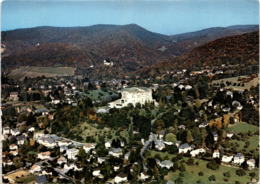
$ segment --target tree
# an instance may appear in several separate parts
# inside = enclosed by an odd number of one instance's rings
[[[238,169],[237,171],[236,169],[236,173],[238,176],[242,176],[246,175],[246,173],[243,169]]]
[[[209,168],[213,170],[217,170],[219,167],[219,166],[215,160],[213,160],[207,163],[207,168]]]
[[[216,181],[216,179],[214,175],[212,175],[208,177],[208,180],[211,181]]]
[[[193,141],[193,137],[190,130],[189,129],[186,133],[186,142],[191,143]]]

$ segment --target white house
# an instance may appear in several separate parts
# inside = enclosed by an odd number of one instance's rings
[[[60,166],[62,163],[66,163],[67,161],[67,160],[64,156],[60,156],[57,160],[57,162]]]
[[[159,161],[159,165],[161,168],[165,168],[170,169],[173,165],[173,163],[169,160],[165,160],[160,162]]]
[[[248,159],[250,160],[246,160],[248,161],[246,162],[248,166],[249,169],[254,169],[255,167],[255,159]]]
[[[95,149],[96,144],[92,143],[88,143],[84,145],[83,148],[84,149],[87,154],[90,150]]]
[[[17,129],[11,129],[11,135],[16,136],[20,134],[20,131]]]
[[[241,165],[245,160],[245,158],[243,154],[242,153],[238,153],[234,156],[233,163],[236,164]]]
[[[141,172],[140,177],[139,176],[140,180],[145,180],[149,178],[149,175],[145,174],[147,173]]]
[[[24,144],[26,139],[25,136],[26,135],[22,135],[18,137],[17,136],[17,141],[18,145],[23,145]]]
[[[215,132],[211,133],[213,134],[214,140],[215,141],[219,140],[218,139],[218,134]]]
[[[53,148],[57,145],[56,141],[52,138],[48,136],[43,136],[37,139],[37,141],[38,143],[43,145],[49,148]]]
[[[44,152],[38,153],[37,158],[42,159],[40,160],[50,159],[51,157],[50,158],[51,152],[49,151]]]
[[[198,149],[192,150],[190,153],[192,157],[194,157],[202,153],[206,153],[206,150],[202,148],[200,148]]]
[[[222,162],[227,163],[231,162],[233,158],[233,156],[231,156],[223,155],[223,156],[221,160]]]
[[[129,104],[133,104],[134,106],[138,103],[140,103],[142,105],[143,105],[148,102],[153,102],[156,104],[158,103],[153,99],[152,94],[152,89],[150,88],[133,87],[131,88],[126,88],[122,90],[121,91],[121,99],[108,103],[108,106],[111,108],[121,108],[126,106]]]
[[[105,146],[107,149],[111,147],[111,142],[109,141],[107,142],[105,142]]]
[[[57,142],[57,143],[59,147],[66,146],[66,147],[72,144],[71,143],[69,140],[63,139],[58,141]]]
[[[29,128],[28,129],[29,132],[34,132],[35,130],[35,128],[33,127],[31,127]]]
[[[164,141],[162,140],[156,140],[154,141],[155,145],[155,148],[160,151],[164,149],[165,147]]]
[[[116,171],[120,169],[120,166],[115,166],[113,167],[114,171]]]
[[[111,148],[113,149],[109,150],[109,155],[111,155],[115,157],[120,157],[123,153],[122,154],[122,149],[120,148]]]
[[[75,148],[70,148],[72,149],[68,149],[66,150],[66,154],[68,158],[69,159],[76,160],[77,158],[76,157],[79,151],[79,150]]]
[[[11,144],[9,147],[10,150],[17,150],[18,148],[19,147],[15,144]]]
[[[127,180],[127,175],[122,173],[121,173],[115,177],[114,180],[115,183],[120,183],[128,181]]]
[[[228,134],[227,132],[227,137],[230,138],[232,138],[234,134],[235,133],[230,132]]]
[[[180,145],[179,148],[179,153],[187,153],[187,152],[192,150],[192,147],[187,143]]]
[[[101,175],[100,171],[101,173],[100,169],[95,169],[92,173],[93,176],[97,177]]]
[[[35,164],[31,166],[33,167],[30,168],[30,173],[40,172],[41,170],[41,166],[39,164]]]
[[[4,127],[3,130],[3,135],[7,135],[10,134],[10,128],[8,127]]]
[[[220,158],[220,151],[218,150],[214,150],[213,155],[212,157],[215,158]]]
[[[185,90],[189,90],[192,89],[192,86],[188,85],[186,85],[185,88]]]
[[[12,150],[14,151],[10,151],[9,153],[14,156],[18,155],[18,150]]]
[[[104,157],[98,157],[97,161],[98,161],[99,164],[103,164],[101,163],[105,162],[106,158]]]

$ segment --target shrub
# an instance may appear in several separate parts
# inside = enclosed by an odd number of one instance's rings
[[[214,175],[212,175],[208,177],[208,180],[211,181],[216,181],[216,179]]]
[[[215,160],[212,161],[211,160],[208,164],[207,162],[207,168],[214,170],[216,170],[220,167],[219,166]]]
[[[201,170],[198,174],[199,176],[203,176],[204,174]]]
[[[236,173],[238,176],[242,176],[246,175],[246,173],[243,169],[238,169],[237,171],[236,169]]]

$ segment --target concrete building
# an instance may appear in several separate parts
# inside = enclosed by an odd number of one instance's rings
[[[146,103],[150,103],[154,102],[156,104],[158,103],[153,99],[152,94],[152,89],[150,88],[143,88],[137,87],[133,87],[131,88],[126,88],[121,91],[121,95],[122,95],[121,99],[119,99],[115,101],[109,103],[108,106],[111,108],[121,108],[126,106],[129,104],[133,104],[134,106],[138,103],[140,103],[142,105],[144,105]]]

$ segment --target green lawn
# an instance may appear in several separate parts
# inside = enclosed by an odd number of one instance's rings
[[[233,125],[230,125],[230,128],[229,126],[228,130],[233,132],[236,133],[247,133],[249,131],[253,132],[258,131],[258,127],[254,125],[249,124],[244,122],[240,122]]]
[[[256,135],[252,136],[247,140],[251,143],[250,144],[249,147],[245,149],[246,151],[246,152],[250,152],[251,150],[255,151],[258,147],[259,141],[259,137]],[[241,151],[244,149],[245,142],[244,141],[234,140],[230,140],[230,143],[236,143],[240,146],[237,147],[237,151],[242,152],[243,152],[245,151]]]
[[[96,90],[91,90],[86,92],[86,96],[87,96],[93,100],[94,101],[98,101],[98,100],[100,101],[104,98],[111,95],[110,93],[111,93],[110,91]]]
[[[208,176],[215,175],[216,179],[215,184],[234,184],[236,180],[237,181],[238,181],[242,184],[246,184],[246,183],[251,181],[251,178],[248,173],[255,172],[258,177],[258,173],[257,169],[249,171],[246,171],[246,175],[244,176],[237,176],[235,172],[236,172],[237,168],[230,167],[224,166],[221,165],[219,169],[215,170],[211,170],[206,167],[207,161],[196,159],[194,160],[199,162],[199,165],[194,165],[190,166],[185,164],[186,170],[184,173],[184,177],[182,177],[184,184],[194,184],[198,182],[196,181],[200,181],[201,184],[207,184],[212,183],[208,180]],[[165,177],[166,180],[170,180],[172,181],[176,180],[179,176],[180,171],[175,171],[177,172],[169,172]],[[228,172],[230,173],[230,177],[229,177],[227,182],[223,180],[225,177],[223,175],[224,172]],[[199,176],[198,174],[199,172],[203,172],[203,176]]]
[[[91,124],[84,122],[83,122],[78,125],[78,126],[74,128],[75,131],[80,132],[79,134],[85,141],[85,138],[89,136],[94,138],[97,142],[99,136],[109,136],[112,140],[115,136],[116,138],[116,130],[113,130],[107,127],[100,129],[102,128],[98,128]],[[127,130],[122,130],[121,132],[120,130],[120,135],[127,138],[128,136]],[[108,137],[107,140],[109,140]]]

